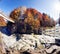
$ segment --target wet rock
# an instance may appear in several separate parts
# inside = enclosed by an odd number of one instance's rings
[[[0,54],[2,54],[6,53],[4,43],[2,39],[2,35],[0,31]]]

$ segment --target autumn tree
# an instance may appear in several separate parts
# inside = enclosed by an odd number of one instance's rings
[[[29,23],[27,24],[31,25],[32,29],[32,32],[34,30],[38,31],[40,27],[40,22],[42,19],[42,14],[38,11],[37,10],[32,8],[28,8],[26,11],[25,15],[26,17],[25,19],[25,23]]]
[[[42,27],[51,27],[55,26],[56,22],[55,23],[54,19],[47,15],[48,14],[43,13],[41,24]]]
[[[5,26],[6,26],[7,23],[6,22],[2,16],[0,16],[0,27]]]
[[[41,26],[45,27],[48,26],[48,23],[47,23],[49,20],[48,16],[46,15],[48,14],[43,13],[41,22]]]
[[[20,15],[20,8],[16,8],[18,9],[14,9],[10,14],[10,18],[15,21],[18,20],[18,19]]]

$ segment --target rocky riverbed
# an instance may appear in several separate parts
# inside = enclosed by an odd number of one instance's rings
[[[58,36],[54,37],[56,36],[52,36],[55,35],[57,35],[58,32],[58,35],[60,34],[60,30],[56,28],[55,32],[54,29],[46,30],[46,33],[41,35],[36,35],[32,34],[28,35],[30,34],[22,34],[24,35],[18,34],[13,34],[10,36],[8,36],[0,32],[0,54],[59,54],[60,52],[60,46],[54,45],[48,46],[50,47],[45,47],[45,44],[41,44],[44,43],[55,43],[55,38],[60,38],[59,36]],[[56,32],[55,34],[53,33]],[[47,34],[49,33],[49,35]],[[54,34],[52,35],[50,34]],[[48,30],[48,33],[47,32]]]

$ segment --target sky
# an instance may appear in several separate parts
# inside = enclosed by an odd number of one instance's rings
[[[11,11],[18,7],[24,6],[28,8],[34,8],[39,11],[39,12],[48,14],[50,17],[55,19],[56,21],[59,17],[60,7],[59,8],[60,4],[59,0],[0,0],[0,10],[2,10],[5,14],[9,15],[7,14],[10,14]],[[59,3],[59,4],[58,5],[58,3]]]

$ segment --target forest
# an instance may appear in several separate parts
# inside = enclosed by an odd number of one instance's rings
[[[17,8],[12,11],[11,12],[9,16],[9,18],[13,20],[15,23],[13,23],[9,21],[8,21],[6,26],[8,31],[12,34],[13,33],[27,34],[32,34],[30,33],[38,34],[42,34],[42,28],[44,28],[49,27],[47,28],[51,27],[51,28],[55,26],[56,24],[55,20],[48,15],[49,14],[39,12],[39,11],[33,8],[32,8],[21,7]]]

